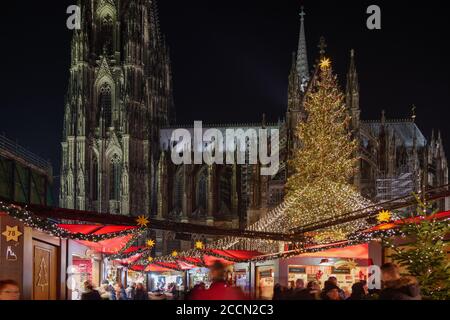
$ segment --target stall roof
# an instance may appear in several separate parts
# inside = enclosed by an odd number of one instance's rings
[[[334,248],[312,253],[307,253],[299,255],[298,257],[310,257],[333,258],[337,258],[360,259],[369,259],[369,248],[368,244],[362,244],[340,248]]]
[[[66,230],[74,234],[93,235],[106,235],[108,234],[137,229],[137,227],[127,226],[114,226],[92,225],[66,224],[59,224],[58,227]],[[76,241],[100,253],[107,254],[116,254],[120,252],[132,239],[134,235],[131,233],[123,236],[119,236],[114,238],[96,242],[81,240]]]
[[[397,220],[393,222],[389,223],[382,224],[366,230],[363,232],[368,233],[378,231],[382,231],[392,229],[408,223],[418,223],[424,219],[425,218],[421,216],[417,216],[417,217],[410,218]],[[433,220],[431,219],[441,220],[450,219],[450,211],[443,211],[445,212],[441,212],[425,217],[426,220]]]

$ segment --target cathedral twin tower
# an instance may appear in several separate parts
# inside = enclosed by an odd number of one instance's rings
[[[60,195],[60,203],[62,207],[81,210],[127,214],[147,213],[156,210],[157,162],[159,155],[159,128],[168,125],[173,113],[172,84],[168,50],[160,35],[156,6],[152,0],[87,0],[80,3],[82,18],[81,29],[74,32],[71,49],[70,76],[65,106]]]

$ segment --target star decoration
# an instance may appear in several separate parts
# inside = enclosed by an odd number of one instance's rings
[[[155,241],[151,239],[146,242],[147,246],[147,247],[152,248],[155,246]]]
[[[153,257],[148,257],[147,260],[148,262],[152,263],[154,261]]]
[[[390,221],[392,217],[392,213],[391,212],[386,210],[381,210],[383,211],[379,212],[377,219],[380,223],[388,222]]]
[[[177,251],[173,251],[172,253],[172,257],[176,258],[177,256],[178,258],[178,252]]]
[[[342,260],[335,263],[334,266],[337,269],[347,268],[351,270],[355,269],[358,265],[354,259],[351,259],[347,260]]]
[[[13,227],[7,226],[6,227],[6,231],[5,231],[1,234],[6,237],[6,242],[12,241],[17,242],[18,242],[20,237],[23,233],[22,233],[18,230],[18,226]]]
[[[136,221],[139,227],[144,228],[142,227],[147,227],[150,222],[147,217],[143,216],[139,216],[137,220],[136,218]]]
[[[204,249],[204,245],[203,242],[199,241],[198,240],[195,244],[195,248],[199,250],[200,250]]]
[[[330,68],[331,64],[331,60],[328,58],[322,58],[322,60],[321,60],[319,65],[322,70],[324,70]]]

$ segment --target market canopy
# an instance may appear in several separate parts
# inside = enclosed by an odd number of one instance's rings
[[[98,241],[98,242],[82,240],[75,240],[78,242],[100,253],[107,254],[116,254],[122,251],[135,235],[131,232],[138,229],[137,227],[129,226],[113,226],[91,225],[69,224],[58,224],[58,227],[73,234],[79,234],[93,236],[118,235],[119,236],[104,240]],[[123,232],[126,232],[129,231],[126,235],[119,235]]]
[[[426,217],[420,216],[404,219],[397,220],[393,222],[381,224],[372,228],[365,230],[364,233],[369,233],[379,231],[384,231],[399,227],[405,224],[416,223],[420,223],[423,219],[428,220],[441,220],[450,219],[450,211],[443,211]]]
[[[191,256],[185,255],[170,259],[172,261],[156,261],[147,265],[136,264],[130,263],[130,269],[135,271],[152,272],[183,271],[194,269],[200,267],[208,267],[213,266],[214,262],[219,261],[226,265],[230,265],[241,262],[245,262],[262,255],[262,253],[255,251],[206,249],[204,250],[199,250]],[[143,254],[138,254],[129,259],[132,261],[138,261]]]

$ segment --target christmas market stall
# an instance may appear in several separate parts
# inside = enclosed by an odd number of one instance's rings
[[[102,280],[108,279],[112,282],[126,280],[126,276],[121,271],[123,266],[115,267],[106,257],[112,254],[121,254],[129,250],[130,246],[140,234],[140,229],[135,226],[110,226],[98,224],[87,224],[81,220],[74,224],[64,224],[55,219],[43,218],[35,215],[24,206],[4,202],[0,202],[0,272],[1,279],[12,279],[18,282],[24,299],[35,300],[66,300],[79,299],[82,286],[84,281],[91,281],[94,286],[99,286]]]

